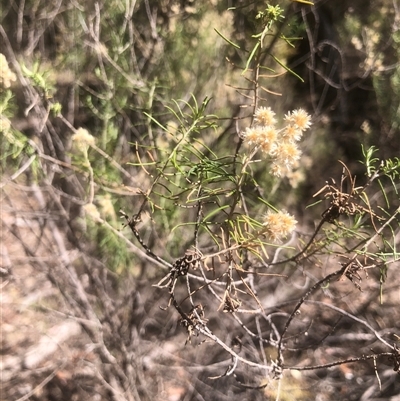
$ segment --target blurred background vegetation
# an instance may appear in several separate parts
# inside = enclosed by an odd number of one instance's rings
[[[133,211],[150,183],[152,162],[170,153],[173,143],[164,126],[171,132],[179,129],[173,110],[189,110],[185,104],[210,98],[207,107],[210,122],[203,134],[205,145],[220,155],[225,148],[232,155],[240,133],[251,122],[253,111],[248,91],[252,84],[250,76],[242,73],[252,46],[251,37],[259,32],[257,15],[266,3],[257,1],[129,0],[72,1],[16,0],[0,4],[0,49],[14,75],[0,93],[2,192],[2,211],[15,220],[2,219],[2,266],[5,281],[14,274],[24,286],[23,275],[13,270],[19,267],[35,277],[42,274],[63,291],[61,283],[72,279],[43,259],[54,253],[55,232],[64,237],[62,248],[70,254],[75,250],[85,255],[70,261],[78,275],[92,308],[112,329],[105,334],[108,348],[116,354],[120,351],[112,338],[115,329],[137,365],[138,372],[132,382],[127,379],[129,359],[122,361],[120,370],[108,367],[97,376],[80,372],[77,387],[72,383],[70,362],[27,372],[9,366],[10,377],[3,385],[3,400],[104,399],[153,399],[178,400],[243,398],[243,393],[225,378],[215,385],[205,380],[209,374],[193,369],[188,383],[183,372],[176,382],[161,369],[157,370],[151,357],[151,344],[142,342],[141,335],[167,348],[177,329],[171,313],[159,311],[160,296],[150,292],[149,281],[158,281],[165,273],[140,253],[128,239],[130,230],[122,228],[118,210]],[[377,146],[381,160],[399,156],[400,146],[400,7],[395,0],[317,0],[314,6],[293,1],[270,2],[282,7],[284,17],[277,24],[273,35],[266,38],[265,72],[259,83],[264,88],[262,105],[272,107],[281,117],[289,110],[302,107],[313,117],[313,128],[303,141],[303,154],[299,167],[290,177],[275,182],[262,168],[254,171],[257,181],[269,194],[268,201],[294,212],[303,230],[313,226],[324,209],[317,207],[305,210],[313,200],[312,195],[331,177],[339,177],[342,169],[340,158],[363,183],[362,147]],[[173,230],[182,220],[182,209],[157,204],[150,219],[157,218],[152,227],[143,225],[143,236],[150,248],[159,248],[170,262],[186,249],[185,231]],[[339,389],[344,395],[342,399],[370,399],[366,391],[378,392],[370,368],[363,381],[349,384],[344,367],[338,378],[326,374],[329,389],[316,386],[309,390],[298,390],[297,400],[314,399],[309,392],[333,400]],[[4,337],[2,347],[6,355],[14,353],[23,358],[27,347],[35,344],[43,331],[37,330],[31,341]],[[47,300],[34,305],[40,310],[61,309],[59,301]],[[75,138],[81,127],[94,139],[94,147]],[[198,365],[219,364],[220,355],[198,357]],[[269,399],[275,392],[270,388],[263,392],[251,392],[251,399]],[[27,255],[24,260],[14,259],[9,244],[16,241],[22,246],[14,252]],[[386,398],[397,394],[400,387],[391,381],[386,388]],[[97,266],[105,281],[100,285],[89,266]],[[85,327],[94,345],[100,343],[96,333]],[[77,306],[73,313],[80,319],[90,319]],[[8,322],[10,331],[19,329],[11,315]],[[56,372],[45,386],[33,392],[52,372]],[[62,303],[64,316],[69,316],[71,306]],[[123,392],[133,387],[137,393],[131,398]],[[191,349],[183,356],[190,360],[197,351]],[[113,365],[100,351],[96,358]],[[38,226],[28,226],[33,212]],[[308,386],[295,376],[299,388]],[[50,216],[55,225],[49,226],[45,216]],[[17,218],[26,222],[18,227]],[[78,283],[72,285],[79,294]],[[231,46],[224,38],[240,47]]]

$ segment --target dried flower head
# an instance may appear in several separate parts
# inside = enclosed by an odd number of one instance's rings
[[[256,110],[254,115],[256,123],[261,125],[268,126],[274,126],[277,122],[275,118],[274,119],[275,113],[269,106],[268,108],[264,107],[261,107]]]
[[[4,55],[0,53],[0,87],[6,88],[6,89],[10,87],[11,86],[11,82],[16,81],[16,75],[11,71],[9,67],[6,59]]]
[[[278,134],[275,128],[271,126],[265,126],[262,130],[260,135],[259,142],[260,147],[262,151],[270,155],[273,155],[276,147],[276,143],[278,136]]]
[[[285,237],[289,234],[294,230],[297,223],[294,217],[287,213],[282,211],[276,213],[270,211],[265,215],[263,225],[263,232],[270,240],[275,241]]]
[[[260,139],[260,143],[265,142],[271,142],[269,143],[275,142],[278,138],[278,133],[276,129],[272,126],[263,126],[265,127],[261,127]]]
[[[279,142],[277,145],[275,152],[276,160],[277,163],[281,164],[285,164],[289,166],[293,165],[300,158],[301,152],[295,143],[289,142]]]
[[[89,203],[85,205],[84,204],[83,208],[86,214],[92,218],[92,219],[96,220],[100,219],[100,214],[96,206],[92,203]]]
[[[251,146],[258,145],[261,143],[262,139],[263,131],[263,127],[259,126],[254,126],[252,127],[247,127],[245,132],[243,134],[244,142],[245,142]]]
[[[289,165],[280,163],[276,160],[272,162],[270,170],[271,174],[277,177],[286,177],[291,170]]]
[[[284,129],[282,133],[282,138],[286,141],[292,142],[296,142],[300,140],[302,136],[302,132],[296,125],[292,125],[288,124]]]
[[[293,125],[294,126],[301,131],[305,131],[307,129],[311,126],[311,118],[305,110],[301,109],[297,109],[292,112],[287,112],[289,113],[285,115],[285,121],[287,121],[289,125]]]
[[[271,174],[278,177],[289,176],[289,175],[300,158],[301,152],[297,145],[302,136],[304,131],[311,126],[311,118],[304,109],[298,109],[287,113],[284,119],[287,123],[281,128],[276,126],[275,112],[269,107],[261,107],[255,110],[254,118],[255,125],[247,128],[242,134],[243,141],[248,144],[255,147],[254,152],[259,149],[270,157],[271,165]]]
[[[105,196],[98,199],[98,203],[102,213],[102,215],[115,221],[117,220],[117,215],[116,215],[114,206],[112,202],[111,197],[108,193]]]
[[[90,146],[95,145],[95,139],[87,130],[83,128],[78,128],[80,129],[77,129],[76,133],[73,134],[72,139],[78,146],[83,145]]]

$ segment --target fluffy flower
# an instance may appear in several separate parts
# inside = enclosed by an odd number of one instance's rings
[[[0,132],[5,132],[9,130],[11,126],[11,123],[9,119],[2,115],[0,115]]]
[[[6,89],[10,87],[11,86],[11,82],[16,81],[16,75],[11,71],[9,67],[6,59],[4,55],[0,53],[0,87],[6,88]]]
[[[254,126],[252,127],[247,127],[245,132],[243,134],[244,141],[250,145],[258,145],[261,143],[263,132],[263,127],[259,126]]]
[[[294,143],[290,142],[280,142],[277,145],[275,152],[276,160],[279,164],[280,163],[288,165],[293,165],[296,161],[300,159],[301,152],[298,147]]]
[[[278,137],[278,134],[276,129],[272,126],[264,126],[266,127],[262,127],[260,135],[260,142],[269,142],[271,143],[276,141]]]
[[[290,125],[290,124],[286,126],[283,131],[282,136],[284,139],[285,140],[291,142],[295,142],[300,140],[302,136],[302,131],[295,125]]]
[[[83,128],[79,128],[72,136],[72,140],[77,143],[78,146],[83,145],[90,146],[95,144],[95,139],[87,130]]]
[[[117,219],[114,206],[111,200],[111,196],[107,193],[106,195],[98,200],[98,203],[100,207],[103,216],[110,218],[114,221],[118,220]]]
[[[247,130],[243,133],[244,141],[250,145],[260,146],[261,150],[268,154],[272,155],[274,150],[276,146],[275,144],[277,140],[278,134],[275,128],[271,126],[258,126],[258,125],[245,129]]]
[[[288,176],[286,175],[290,172],[290,168],[285,164],[280,163],[275,160],[271,165],[270,171],[272,175],[276,176],[277,177],[281,177]]]
[[[96,220],[100,219],[100,214],[96,206],[92,203],[89,203],[85,205],[84,204],[83,208],[86,214],[92,218],[92,219]]]
[[[256,110],[254,115],[256,123],[262,125],[267,126],[271,126],[275,125],[277,121],[274,117],[275,116],[275,112],[269,107],[268,108],[264,107],[261,107]]]
[[[301,109],[294,110],[287,113],[284,118],[285,122],[281,127],[277,126],[277,121],[275,117],[275,112],[269,107],[261,107],[256,109],[254,116],[255,123],[252,127],[248,127],[241,135],[244,142],[254,147],[252,157],[259,149],[269,157],[271,174],[278,177],[286,177],[290,178],[291,173],[301,156],[301,152],[296,143],[302,138],[303,132],[311,126],[311,118],[305,110]],[[296,181],[295,177],[292,181]]]
[[[294,230],[297,223],[294,217],[286,212],[281,211],[276,213],[274,212],[269,212],[265,215],[263,225],[263,232],[270,240],[275,241],[285,237],[289,234]]]
[[[308,129],[311,125],[311,118],[305,110],[301,109],[297,109],[292,112],[287,112],[289,113],[285,115],[285,121],[287,121],[289,125],[295,126],[295,127],[301,131],[304,131]]]
[[[259,141],[260,147],[262,151],[268,154],[273,155],[276,147],[276,143],[278,136],[278,134],[275,128],[271,126],[265,126],[267,127],[263,127],[260,137]]]

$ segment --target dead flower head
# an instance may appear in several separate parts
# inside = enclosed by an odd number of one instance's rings
[[[270,240],[275,241],[279,240],[285,237],[289,234],[294,231],[297,222],[294,217],[286,212],[283,211],[275,212],[270,211],[265,215],[263,225],[263,229],[262,233],[267,236]]]

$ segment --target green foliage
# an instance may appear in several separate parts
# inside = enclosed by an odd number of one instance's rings
[[[15,111],[15,105],[12,91],[8,89],[6,90],[0,90],[0,145],[1,153],[0,157],[2,169],[4,171],[7,167],[18,168],[23,161],[24,156],[30,157],[30,165],[34,171],[34,175],[37,176],[39,166],[36,159],[35,161],[34,150],[27,137],[17,130],[12,127],[12,124],[8,117],[12,117]]]
[[[87,231],[85,234],[85,239],[86,241],[95,243],[99,253],[97,257],[106,265],[108,269],[122,276],[129,272],[135,276],[137,273],[137,269],[133,262],[132,256],[128,251],[127,246],[121,242],[121,238],[115,234],[120,227],[119,223],[116,219],[115,212],[113,217],[114,208],[110,209],[109,205],[107,211],[102,203],[105,201],[99,196],[96,201],[99,205],[98,209],[99,215],[104,216],[104,220],[94,220],[93,216],[87,215],[86,219],[87,225]],[[106,203],[110,202],[110,200],[106,198]],[[108,221],[108,225],[104,222]],[[114,230],[111,229],[112,226]]]
[[[381,0],[376,3],[370,5],[371,12],[367,12],[360,15],[350,12],[346,13],[341,30],[342,37],[348,42],[352,42],[352,47],[357,51],[362,52],[365,56],[361,66],[364,72],[365,76],[371,76],[378,107],[377,111],[389,130],[397,131],[400,126],[399,114],[400,100],[400,71],[398,65],[398,60],[400,56],[399,37],[399,30],[387,22],[398,17],[396,9],[390,1],[385,0]]]
[[[13,109],[15,108],[13,102],[13,95],[11,90],[7,89],[7,90],[0,91],[0,111],[1,115],[6,116],[11,116],[13,113]]]

